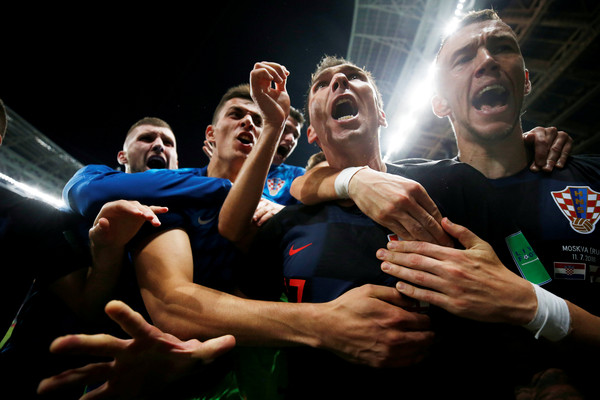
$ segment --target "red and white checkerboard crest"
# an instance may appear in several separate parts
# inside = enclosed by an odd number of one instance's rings
[[[560,191],[551,192],[554,200],[561,211],[570,222],[571,226],[577,233],[588,234],[594,231],[596,223],[600,217],[600,194],[588,187],[580,186],[567,186],[564,190]]]
[[[284,185],[286,181],[282,179],[277,177],[275,178],[271,178],[267,180],[267,184],[269,193],[271,196],[275,196]]]

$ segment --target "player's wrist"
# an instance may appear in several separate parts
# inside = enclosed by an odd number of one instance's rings
[[[302,345],[314,348],[324,348],[328,332],[326,332],[328,311],[327,306],[328,303],[288,303],[290,306],[287,313],[286,324],[289,328],[287,337],[283,339],[286,343],[298,345]]]
[[[349,188],[351,180],[359,171],[363,169],[368,168],[367,166],[359,166],[357,167],[349,167],[342,170],[335,179],[334,186],[336,194],[338,197],[338,199],[348,199],[351,197],[349,192]]]
[[[539,285],[533,285],[534,287],[538,305],[536,313],[532,320],[523,326],[533,332],[536,338],[542,336],[551,341],[559,341],[568,335],[571,323],[571,319],[569,310],[565,300],[540,287]]]

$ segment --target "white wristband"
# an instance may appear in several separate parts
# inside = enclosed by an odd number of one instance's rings
[[[538,306],[535,317],[527,324],[523,326],[536,334],[534,335],[538,339],[540,335],[552,341],[557,341],[563,339],[569,333],[570,325],[570,313],[565,300],[534,284],[534,287],[538,303]]]
[[[349,167],[342,170],[336,178],[334,184],[335,191],[339,199],[349,199],[348,187],[350,180],[356,172],[367,167],[365,166],[361,166],[359,167]]]

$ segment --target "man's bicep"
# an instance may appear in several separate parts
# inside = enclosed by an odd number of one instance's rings
[[[134,250],[133,259],[139,286],[147,308],[149,309],[157,307],[162,303],[168,302],[168,296],[180,285],[184,285],[193,282],[193,263],[192,252],[187,232],[182,229],[171,229],[147,238]]]

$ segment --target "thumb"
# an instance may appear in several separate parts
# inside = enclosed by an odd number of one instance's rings
[[[206,341],[200,345],[194,350],[192,354],[192,358],[201,359],[205,364],[211,362],[218,357],[232,349],[236,343],[234,336],[230,335],[225,335],[216,338],[210,339]]]
[[[110,228],[110,223],[108,219],[103,217],[99,218],[97,222],[90,228],[89,233],[89,238],[96,237],[99,235],[106,234]]]
[[[442,220],[442,226],[447,233],[456,239],[467,249],[476,247],[483,242],[480,238],[471,231],[465,227],[461,225],[451,222],[448,218],[444,217]]]

